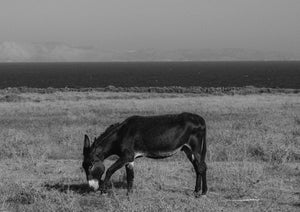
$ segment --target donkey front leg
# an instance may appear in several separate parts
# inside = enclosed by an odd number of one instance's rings
[[[116,171],[122,167],[127,163],[129,162],[124,158],[119,158],[118,160],[107,169],[105,179],[104,177],[103,185],[101,191],[102,193],[106,193],[107,186],[108,182],[109,181],[111,177],[114,173]]]
[[[130,163],[126,164],[125,169],[126,167],[127,183],[127,195],[129,195],[132,191],[134,176],[134,162],[128,162]]]

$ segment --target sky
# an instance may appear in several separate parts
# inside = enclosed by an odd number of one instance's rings
[[[294,0],[125,0],[0,0],[0,42],[6,41],[27,42],[62,42],[77,46],[92,46],[107,49],[125,50],[150,48],[155,49],[189,49],[210,48],[214,49],[223,48],[242,48],[269,51],[279,51],[300,53],[300,0]]]

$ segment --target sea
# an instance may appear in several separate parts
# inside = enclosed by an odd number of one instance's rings
[[[0,63],[0,88],[17,87],[48,88],[48,87],[59,88],[89,88],[106,87],[111,85],[117,87],[154,87],[177,86],[188,87],[192,86],[211,87],[236,87],[251,86],[269,88],[300,88],[300,61],[229,61],[215,62],[211,61],[209,62],[104,62],[46,63]]]

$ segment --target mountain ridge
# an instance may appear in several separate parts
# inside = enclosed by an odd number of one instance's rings
[[[186,49],[166,50],[144,49],[120,51],[114,50],[101,50],[100,48],[90,47],[78,47],[58,42],[36,43],[24,43],[11,41],[8,41],[0,43],[0,62],[88,62],[121,61],[230,61],[253,60],[300,60],[293,53],[285,53],[273,51],[263,51],[238,48],[206,49]]]

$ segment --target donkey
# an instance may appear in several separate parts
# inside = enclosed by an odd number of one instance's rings
[[[196,183],[194,193],[196,197],[200,196],[202,182],[202,195],[207,194],[207,187],[206,176],[207,166],[205,162],[205,158],[207,149],[206,144],[206,127],[205,120],[198,115],[190,113],[182,113],[180,114],[172,114],[156,116],[131,116],[121,123],[114,124],[107,128],[105,132],[95,139],[91,146],[89,137],[86,134],[84,140],[83,155],[84,157],[82,166],[85,171],[86,177],[90,187],[96,190],[100,188],[102,193],[107,192],[107,185],[114,172],[124,166],[126,167],[127,183],[127,194],[132,192],[134,173],[134,160],[139,157],[145,156],[145,157],[157,159],[169,157],[173,155],[180,150],[184,151],[188,158],[192,163],[196,173]],[[100,186],[101,178],[105,171],[103,160],[112,155],[116,155],[120,158],[107,169],[105,177],[102,184]]]

